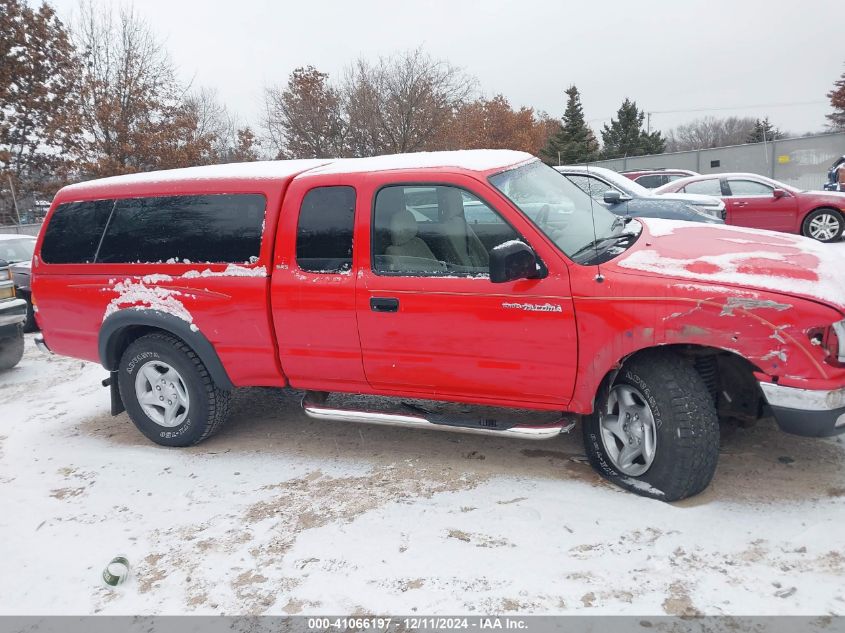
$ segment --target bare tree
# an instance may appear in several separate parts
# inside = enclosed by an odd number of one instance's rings
[[[278,158],[322,158],[346,155],[345,140],[346,126],[340,91],[328,83],[328,75],[311,66],[294,69],[285,86],[268,88],[265,93],[265,103],[266,111],[264,127],[268,134],[270,144]]]
[[[445,61],[434,59],[419,49],[383,58],[372,64],[361,58],[348,69],[343,89],[348,128],[347,143],[353,155],[368,155],[420,151],[430,147],[449,123],[456,109],[474,93],[476,81]]]
[[[135,14],[132,8],[121,7],[115,16],[113,9],[83,0],[80,9],[81,16],[74,30],[75,42],[82,58],[83,71],[80,86],[85,143],[81,157],[90,175],[103,175],[145,170],[161,166],[162,156],[171,154],[167,145],[173,145],[173,119],[179,115],[184,91],[177,80],[174,68],[166,51],[146,23]]]
[[[748,136],[754,128],[756,119],[749,117],[736,117],[718,118],[710,116],[695,120],[677,127],[667,133],[667,151],[682,151],[718,147],[745,143]]]

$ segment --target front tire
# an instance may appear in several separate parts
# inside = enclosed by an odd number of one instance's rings
[[[165,333],[155,333],[138,338],[127,347],[120,360],[118,381],[121,398],[128,413],[134,424],[148,439],[163,446],[182,447],[196,444],[209,437],[219,430],[227,418],[230,392],[217,387],[204,364],[192,349],[180,339]]]
[[[816,209],[807,215],[802,225],[802,233],[805,237],[809,237],[825,243],[837,241],[841,238],[845,227],[845,219],[841,213],[834,209]]]
[[[698,494],[708,486],[716,469],[719,445],[719,424],[712,398],[704,382],[691,364],[670,351],[643,352],[624,365],[611,385],[604,387],[598,397],[594,413],[585,418],[583,429],[584,444],[589,462],[603,477],[636,494],[666,501],[675,501]]]

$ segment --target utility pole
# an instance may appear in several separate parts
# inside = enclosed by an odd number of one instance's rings
[[[18,223],[19,227],[22,224],[20,216],[13,183],[10,174],[7,174],[13,201]]]
[[[650,122],[652,114],[652,112],[647,112],[647,133],[650,134]]]

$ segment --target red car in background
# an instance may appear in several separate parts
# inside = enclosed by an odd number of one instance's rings
[[[655,189],[664,185],[686,177],[699,175],[698,172],[683,169],[665,168],[655,168],[647,170],[631,170],[619,172],[624,176],[636,182],[643,187],[649,189]]]
[[[845,193],[822,191],[804,191],[760,175],[744,173],[723,173],[689,177],[671,182],[655,190],[657,194],[679,192],[712,195],[722,197],[727,207],[727,224],[799,234],[824,242],[832,242],[841,239],[845,225]]]

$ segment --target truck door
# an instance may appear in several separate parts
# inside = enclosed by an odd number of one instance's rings
[[[451,183],[398,183],[382,179],[371,184],[374,200],[367,218],[359,218],[358,239],[371,248],[368,258],[359,251],[360,265],[357,298],[358,323],[366,378],[373,389],[439,399],[462,399],[503,404],[542,403],[565,406],[573,390],[577,357],[576,330],[567,267],[549,244],[542,241],[525,218],[514,213],[509,220],[480,194],[484,185],[468,177],[450,176]],[[495,246],[511,239],[521,239],[536,249],[549,273],[542,278],[495,284],[489,280],[489,251]]]
[[[355,391],[366,385],[362,364],[355,309],[355,276],[352,271],[353,253],[353,233],[357,191],[347,180],[310,178],[306,180],[293,180],[285,194],[276,237],[276,250],[271,285],[271,303],[278,350],[282,369],[293,387],[301,389]]]

